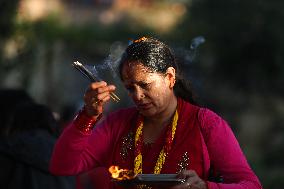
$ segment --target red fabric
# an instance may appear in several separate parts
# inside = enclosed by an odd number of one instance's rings
[[[100,118],[102,116],[100,116],[96,119],[95,119],[91,117],[86,114],[85,109],[82,109],[79,113],[74,120],[74,124],[78,129],[79,130],[84,133],[87,134],[91,134],[93,128],[95,124]]]
[[[210,166],[212,166],[224,177],[224,183],[207,182],[209,189],[261,189],[260,183],[248,164],[245,157],[242,152],[237,141],[230,128],[225,121],[213,112],[207,109],[196,107],[182,100],[181,111],[176,136],[172,150],[163,168],[162,173],[172,173],[176,172],[176,162],[178,162],[181,154],[188,150],[190,160],[189,169],[195,169],[201,177],[207,180]],[[130,150],[125,159],[120,156],[122,139],[128,132],[133,130],[137,116],[137,110],[133,108],[118,111],[110,115],[93,129],[92,135],[80,132],[73,123],[68,127],[64,131],[57,142],[53,152],[50,167],[51,172],[58,175],[73,175],[92,170],[96,178],[102,182],[94,188],[113,188],[113,183],[109,182],[110,177],[106,177],[107,173],[107,168],[111,165],[119,165],[123,168],[133,169],[133,150]],[[148,153],[144,153],[146,157],[150,161],[143,161],[144,172],[152,172],[154,166],[153,164],[156,160],[163,141],[158,139],[152,148],[150,147]],[[101,174],[103,169],[104,174]]]
[[[198,108],[194,106],[189,106],[185,101],[178,99],[178,113],[179,117],[175,136],[171,150],[160,173],[178,173],[178,164],[182,159],[183,154],[188,153],[189,157],[189,165],[188,169],[194,169],[202,179],[204,177],[203,172],[203,160],[201,140],[200,132],[198,122]],[[149,147],[147,152],[144,145],[143,155],[143,173],[153,173],[155,164],[156,164],[159,154],[166,141],[167,129],[169,128],[165,128],[159,137],[154,144],[152,144],[150,150]],[[121,158],[120,153],[122,143],[117,148],[114,157],[114,165],[118,165],[123,168],[133,169],[134,154],[131,151],[131,155],[125,160]],[[126,136],[130,131],[126,129],[122,136]],[[131,129],[131,132],[135,133],[136,129]],[[135,126],[137,122],[132,122],[133,126]]]

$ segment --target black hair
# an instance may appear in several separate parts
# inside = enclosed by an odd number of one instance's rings
[[[128,46],[122,56],[119,65],[119,71],[121,79],[122,77],[122,70],[124,63],[129,62],[139,62],[144,66],[150,69],[151,71],[160,73],[165,74],[169,67],[173,67],[176,71],[176,82],[174,88],[174,92],[176,96],[181,98],[193,104],[197,104],[195,100],[190,82],[182,77],[174,56],[171,49],[165,44],[158,40],[154,38],[149,38],[143,37],[133,41],[133,43]]]

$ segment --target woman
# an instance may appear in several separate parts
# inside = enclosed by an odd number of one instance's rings
[[[84,97],[85,105],[74,121],[62,134],[54,150],[50,169],[54,174],[70,175],[88,171],[97,167],[108,167],[115,165],[132,170],[136,173],[179,173],[179,177],[184,178],[186,182],[172,187],[176,189],[213,189],[217,188],[228,189],[235,189],[248,188],[252,189],[261,188],[259,181],[249,166],[232,132],[225,121],[210,110],[196,106],[192,98],[192,92],[180,77],[174,57],[169,48],[161,42],[155,39],[142,37],[128,46],[120,61],[120,76],[136,107],[120,110],[110,115],[97,126],[96,123],[102,115],[104,105],[110,98],[110,93],[115,91],[115,86],[100,82],[92,83],[86,92]],[[214,182],[209,180],[209,173],[212,169],[222,175],[223,183]],[[100,176],[101,186],[97,188],[108,188],[115,187],[111,182],[102,180],[111,176]],[[95,179],[99,178],[98,173]]]

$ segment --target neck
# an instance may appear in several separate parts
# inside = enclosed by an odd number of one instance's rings
[[[170,99],[169,98],[169,103],[167,108],[159,114],[152,117],[147,117],[145,120],[145,122],[149,123],[150,125],[160,127],[167,124],[171,121],[171,119],[175,112],[177,107],[177,100],[176,96],[172,95],[174,96]]]

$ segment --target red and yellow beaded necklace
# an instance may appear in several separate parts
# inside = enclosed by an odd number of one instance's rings
[[[165,144],[160,152],[156,163],[154,169],[154,174],[160,174],[160,173],[165,162],[167,156],[171,149],[174,138],[177,125],[178,117],[178,113],[176,109],[171,125],[171,127],[167,131]],[[139,119],[138,117],[137,127],[136,125],[135,143],[135,147],[134,172],[136,174],[142,174],[142,157],[143,137],[143,129],[144,121],[142,116],[141,115]]]

